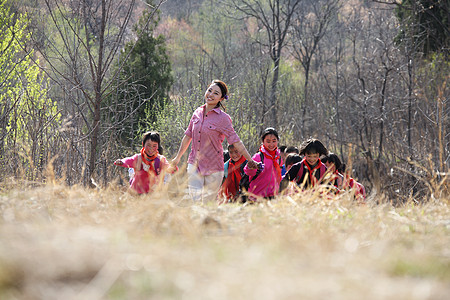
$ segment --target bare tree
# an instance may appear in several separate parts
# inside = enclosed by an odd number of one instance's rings
[[[321,40],[327,32],[330,24],[335,21],[336,14],[340,6],[340,0],[315,0],[313,1],[303,1],[298,10],[295,11],[292,19],[291,42],[290,48],[295,59],[299,61],[304,71],[304,99],[302,107],[302,121],[301,126],[302,130],[311,133],[306,127],[306,121],[312,117],[306,115],[310,106],[309,91],[309,81],[313,59]]]
[[[249,18],[254,18],[257,22],[259,27],[264,30],[266,37],[257,37],[257,42],[264,46],[267,50],[270,57],[273,63],[272,78],[269,99],[269,107],[268,111],[271,115],[271,125],[276,127],[278,126],[277,109],[277,93],[280,74],[280,61],[282,57],[282,52],[286,45],[287,41],[287,37],[293,16],[301,0],[258,0],[254,1],[242,0],[230,0],[230,7],[235,9],[242,13]]]
[[[138,5],[137,0],[68,0],[63,2],[55,0],[43,0],[41,10],[33,10],[34,17],[39,18],[36,14],[40,14],[42,24],[48,24],[39,28],[42,31],[35,35],[41,39],[36,41],[36,45],[45,61],[45,69],[53,81],[65,95],[64,100],[73,111],[72,117],[70,121],[82,127],[82,135],[78,136],[76,140],[71,142],[73,146],[86,138],[89,142],[89,151],[80,151],[86,168],[83,181],[87,184],[95,171],[98,148],[101,135],[101,106],[106,96],[110,93],[119,70],[115,70],[116,74],[111,74],[111,67],[116,56],[122,48],[126,37],[130,32],[130,24],[135,16]],[[163,0],[160,0],[153,8],[154,13]],[[46,23],[46,18],[50,19],[50,24]]]

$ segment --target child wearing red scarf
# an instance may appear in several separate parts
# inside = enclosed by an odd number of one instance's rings
[[[326,148],[319,140],[311,138],[305,141],[300,148],[300,155],[304,155],[304,159],[300,162],[293,165],[283,178],[280,188],[283,190],[290,185],[288,183],[294,181],[297,185],[303,189],[314,187],[321,183],[324,176],[327,170],[326,166],[321,162],[320,157],[328,154],[328,150]]]
[[[269,127],[265,129],[261,137],[262,144],[260,147],[259,152],[255,154],[252,158],[256,162],[260,163],[262,171],[257,175],[257,169],[251,169],[246,166],[243,171],[250,177],[250,183],[248,192],[250,196],[250,200],[255,201],[259,197],[270,199],[277,195],[279,190],[279,186],[281,181],[281,166],[284,165],[280,155],[280,151],[278,148],[279,136],[277,132],[274,128]]]
[[[329,153],[322,161],[327,166],[329,173],[332,173],[331,179],[331,183],[339,190],[353,190],[354,196],[358,203],[365,203],[366,194],[364,186],[353,178],[348,175],[345,171],[345,164],[343,164],[337,155],[333,153]]]
[[[225,202],[235,202],[238,196],[239,190],[239,184],[241,179],[243,175],[243,169],[247,161],[243,155],[232,144],[228,146],[228,153],[230,154],[230,158],[225,164],[225,171],[224,180],[222,184],[221,188],[219,192],[219,199]]]
[[[139,153],[132,156],[116,160],[113,164],[128,168],[133,168],[134,171],[134,175],[130,183],[130,188],[137,193],[140,194],[148,193],[152,191],[154,186],[162,182],[165,171],[172,173],[175,171],[169,164],[167,160],[160,152],[162,149],[160,145],[160,136],[158,132],[150,131],[143,134],[142,141],[142,145],[143,147]]]

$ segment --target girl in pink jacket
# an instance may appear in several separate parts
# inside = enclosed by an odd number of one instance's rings
[[[143,134],[142,141],[142,145],[143,147],[139,153],[132,156],[116,160],[113,164],[120,166],[134,169],[134,175],[131,180],[130,184],[131,184],[130,188],[139,194],[148,193],[152,191],[154,186],[162,181],[164,177],[164,173],[167,169],[171,174],[175,171],[169,164],[167,160],[163,155],[159,154],[161,150],[160,141],[160,136],[158,132],[151,131]]]
[[[278,194],[280,182],[281,182],[281,166],[284,165],[280,155],[280,151],[278,148],[279,136],[277,132],[274,128],[269,127],[265,129],[261,137],[262,144],[258,152],[251,158],[261,166],[257,169],[250,169],[247,165],[244,169],[244,172],[249,175],[250,183],[248,192],[250,196],[249,198],[251,201],[255,201],[257,197],[262,197],[267,199],[271,199]]]

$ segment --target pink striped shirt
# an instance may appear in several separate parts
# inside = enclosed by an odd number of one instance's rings
[[[225,136],[229,144],[241,141],[233,128],[230,116],[218,108],[211,110],[204,117],[205,104],[196,109],[193,114],[185,134],[192,138],[191,151],[188,158],[188,164],[198,164],[198,171],[203,176],[224,170],[223,151],[223,143]]]

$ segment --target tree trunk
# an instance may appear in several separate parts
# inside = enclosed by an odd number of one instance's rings
[[[270,124],[270,126],[276,128],[278,127],[277,110],[277,89],[279,77],[279,64],[280,58],[278,57],[274,62],[274,69],[272,82],[271,86],[270,101],[270,109],[272,112],[272,124]]]
[[[92,129],[91,142],[89,165],[89,176],[88,180],[90,185],[92,186],[92,181],[91,179],[94,173],[96,165],[97,148],[99,135],[100,125],[101,112],[102,92],[103,64],[104,42],[104,37],[106,25],[106,1],[104,0],[102,2],[102,7],[101,28],[99,34],[99,54],[97,63],[96,76],[94,84],[95,90],[94,116]]]

